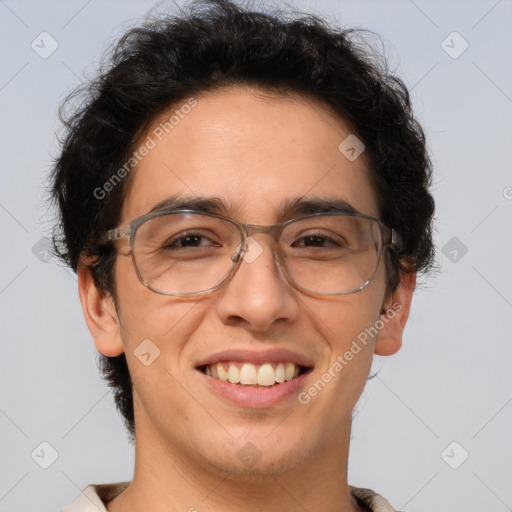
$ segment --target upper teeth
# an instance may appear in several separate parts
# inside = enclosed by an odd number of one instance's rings
[[[230,362],[226,363],[218,362],[219,363],[205,366],[205,373],[222,381],[228,381],[233,384],[252,385],[271,386],[276,383],[281,383],[285,381],[290,381],[299,375],[299,366],[291,362],[269,363],[265,363],[261,365],[256,365],[249,363],[242,363]]]

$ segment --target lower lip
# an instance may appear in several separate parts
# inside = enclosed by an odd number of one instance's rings
[[[208,376],[199,370],[198,371],[206,380],[207,384],[213,392],[227,399],[240,407],[253,408],[266,408],[275,406],[292,397],[296,397],[304,385],[305,380],[311,371],[311,369],[291,381],[288,381],[268,387],[258,387],[258,388],[225,382],[213,377]]]

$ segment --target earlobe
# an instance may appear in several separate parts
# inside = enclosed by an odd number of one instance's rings
[[[119,321],[112,296],[107,295],[97,287],[90,268],[81,262],[78,267],[78,273],[79,295],[86,323],[94,339],[97,350],[102,354],[106,356],[113,357],[117,356],[124,352],[121,336],[121,331]]]
[[[379,332],[375,348],[375,354],[383,356],[387,356],[395,354],[401,348],[403,332],[409,315],[412,298],[416,282],[416,273],[402,274],[399,286],[384,306],[384,312],[381,317],[383,327]]]

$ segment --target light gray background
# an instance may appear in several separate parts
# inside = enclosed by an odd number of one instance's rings
[[[436,233],[440,273],[417,290],[402,350],[391,358],[376,357],[374,369],[382,368],[378,376],[366,386],[354,423],[349,472],[349,483],[380,491],[395,507],[409,511],[512,511],[512,439],[511,333],[512,293],[511,261],[512,180],[512,4],[511,0],[452,1],[342,1],[322,0],[318,3],[299,1],[296,5],[330,17],[333,22],[372,29],[384,38],[390,61],[411,89],[416,111],[426,130],[435,165]],[[66,93],[80,82],[84,70],[92,74],[106,45],[141,17],[153,4],[140,1],[30,1],[0,0],[0,34],[2,61],[0,72],[1,142],[0,222],[1,227],[0,306],[2,333],[0,363],[1,394],[0,411],[0,511],[5,512],[56,511],[73,500],[85,485],[131,479],[134,457],[107,387],[100,381],[95,365],[96,351],[81,314],[75,277],[64,268],[45,261],[44,242],[50,227],[42,188],[56,148],[56,109]],[[58,452],[58,459],[47,469],[40,468],[30,455],[45,440]],[[60,47],[44,60],[30,46],[43,30],[49,32]],[[464,53],[454,60],[441,45],[454,30],[470,45]],[[465,42],[452,35],[443,46],[454,56]],[[465,449],[470,457],[457,469],[450,468],[461,462]],[[455,447],[440,455],[453,440]]]

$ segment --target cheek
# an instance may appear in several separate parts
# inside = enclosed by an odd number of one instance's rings
[[[304,407],[304,411],[308,418],[322,418],[322,442],[327,444],[340,435],[340,425],[350,424],[353,411],[366,384],[374,353],[375,339],[368,335],[363,343],[361,335],[378,321],[382,296],[376,295],[376,290],[365,290],[345,297],[335,302],[324,302],[317,305],[316,309],[310,308],[313,313],[311,320],[322,337],[324,353],[321,366],[316,373],[315,378],[310,380],[308,386],[298,397],[299,401]]]
[[[139,281],[130,258],[122,258],[115,267],[119,315],[121,327],[121,334],[128,363],[144,347],[143,343],[151,347],[147,340],[157,347],[168,365],[171,360],[175,366],[182,362],[182,352],[186,347],[188,341],[200,327],[206,314],[211,307],[211,299],[207,297],[185,300],[167,296],[153,292]],[[135,361],[136,369],[139,363]]]
[[[131,347],[145,339],[151,339],[159,346],[181,322],[195,306],[194,302],[178,301],[174,298],[155,293],[141,283],[135,271],[131,258],[127,257],[118,259],[115,270],[119,315],[122,331],[123,342]],[[185,321],[182,325],[186,325]]]
[[[317,328],[321,331],[335,355],[339,355],[347,350],[353,341],[364,338],[363,334],[369,330],[379,320],[384,291],[384,286],[374,286],[372,281],[365,289],[332,302],[326,301],[320,304],[315,308],[310,308],[317,320]]]
[[[319,376],[323,383],[328,384],[332,390],[337,389],[345,395],[348,390],[352,391],[349,396],[359,395],[366,381],[373,358],[377,331],[375,327],[380,317],[380,309],[384,292],[384,287],[378,285],[373,288],[371,284],[366,288],[355,294],[350,295],[335,302],[325,302],[315,309],[311,308],[316,328],[321,334],[324,339],[324,362]]]

